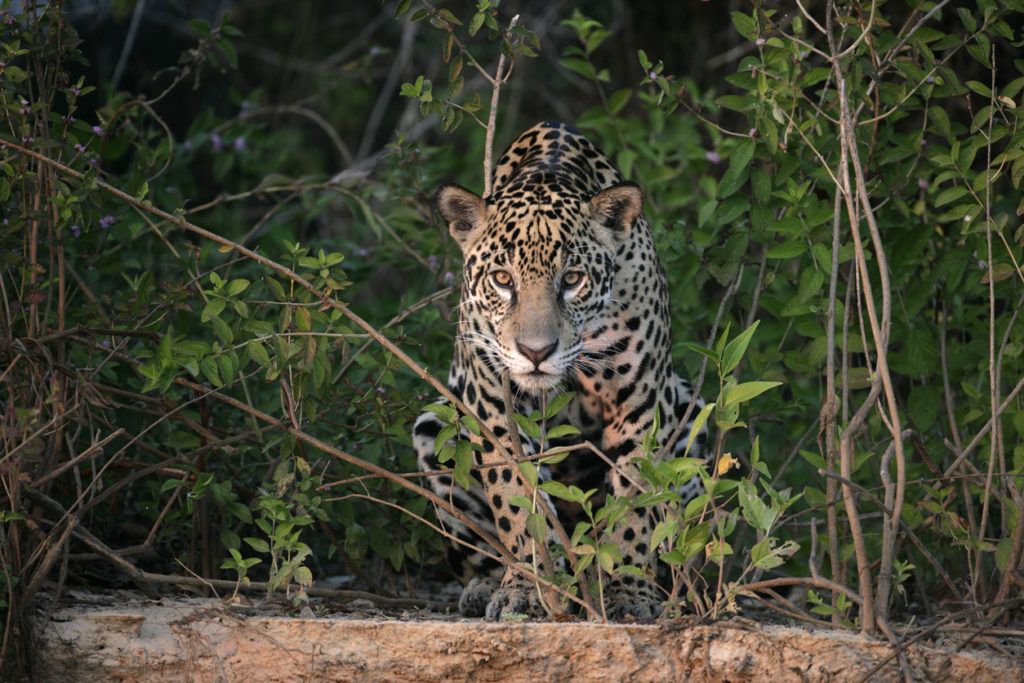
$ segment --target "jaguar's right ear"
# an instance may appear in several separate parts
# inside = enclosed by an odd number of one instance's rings
[[[478,229],[482,228],[485,222],[486,203],[480,196],[456,184],[446,184],[439,188],[436,199],[437,210],[448,225],[450,233],[461,245],[465,245],[470,238]]]

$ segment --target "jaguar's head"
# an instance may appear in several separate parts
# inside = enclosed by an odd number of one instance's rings
[[[542,182],[519,182],[501,190],[486,200],[459,185],[443,185],[437,194],[437,207],[464,255],[464,278],[460,317],[460,339],[481,353],[494,370],[508,369],[511,378],[521,389],[540,390],[552,388],[577,368],[582,354],[603,344],[605,310],[612,299],[618,253],[642,210],[642,192],[635,183],[624,183],[604,189],[592,197],[583,197],[549,178]]]

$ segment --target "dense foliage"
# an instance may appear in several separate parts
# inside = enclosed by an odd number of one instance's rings
[[[301,601],[312,581],[341,573],[382,594],[410,591],[444,553],[414,476],[407,429],[441,385],[422,370],[444,376],[450,356],[459,269],[456,250],[430,208],[433,187],[450,178],[482,191],[484,156],[540,117],[571,118],[641,184],[671,288],[678,366],[702,381],[719,437],[706,496],[680,511],[671,486],[697,471],[692,461],[647,468],[648,499],[611,502],[569,545],[580,558],[563,587],[622,569],[602,538],[625,504],[664,504],[680,512],[658,529],[675,578],[670,597],[704,613],[728,605],[737,587],[780,565],[812,587],[813,610],[872,629],[896,606],[930,609],[936,591],[1002,616],[1016,570],[1024,566],[1024,471],[1022,211],[1024,76],[1020,0],[988,0],[969,10],[940,2],[836,4],[784,13],[761,5],[732,14],[730,73],[722,82],[671,71],[672,46],[628,31],[617,2],[571,11],[556,3],[545,12],[487,2],[445,7],[406,1],[358,14],[366,29],[345,49],[302,39],[318,17],[288,18],[284,35],[261,15],[190,21],[180,57],[133,76],[131,90],[86,77],[88,49],[58,2],[0,14],[0,270],[0,350],[3,505],[0,530],[5,646],[14,620],[48,580],[87,582],[125,576],[149,590],[173,572],[294,587]],[[245,60],[271,61],[274,81],[256,82]],[[639,48],[626,69],[617,58],[629,40]],[[588,108],[553,95],[571,86]],[[294,48],[266,54],[271,38]],[[548,491],[583,500],[586,492]]]

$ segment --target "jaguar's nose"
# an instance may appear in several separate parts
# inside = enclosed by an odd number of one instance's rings
[[[516,344],[518,351],[531,361],[538,369],[542,362],[552,355],[557,347],[558,341],[556,340],[552,343],[539,347],[532,346],[517,339]]]

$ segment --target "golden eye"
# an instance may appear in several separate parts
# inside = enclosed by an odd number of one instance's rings
[[[496,286],[503,289],[507,289],[511,288],[513,280],[512,276],[508,271],[500,270],[496,270],[491,275],[492,280]]]
[[[575,270],[571,271],[567,271],[562,278],[562,286],[567,289],[569,289],[578,286],[583,281],[584,275],[582,271]]]

